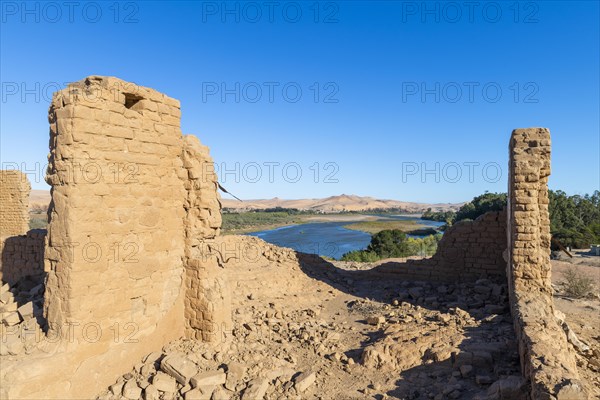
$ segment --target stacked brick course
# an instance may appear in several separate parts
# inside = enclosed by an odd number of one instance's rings
[[[13,285],[26,276],[33,276],[42,274],[44,271],[44,243],[46,235],[46,230],[39,229],[37,230],[31,230],[25,235],[14,236],[3,239],[0,243],[1,262],[0,267],[0,279],[4,282]]]
[[[70,322],[84,323],[94,321],[107,329],[115,324],[138,321],[140,331],[153,328],[160,319],[175,306],[183,279],[185,192],[182,183],[185,171],[180,157],[183,145],[179,124],[180,113],[179,102],[155,91],[112,78],[90,77],[55,94],[49,112],[51,151],[47,182],[52,185],[52,199],[46,256],[46,268],[49,272],[45,302],[45,313],[51,330],[60,329]]]
[[[555,319],[551,283],[550,244],[551,239],[550,228],[548,190],[547,184],[550,173],[550,132],[544,128],[514,129],[509,146],[509,196],[507,233],[508,237],[508,268],[510,303],[518,341],[523,375],[531,381],[531,399],[587,399],[579,380],[575,359],[564,332]]]
[[[31,187],[26,175],[19,171],[11,170],[2,170],[0,173],[0,238],[23,235],[29,230],[29,216],[28,212],[29,202],[29,198]]]
[[[506,211],[497,212],[489,212],[481,216],[474,221],[460,221],[448,229],[439,243],[437,252],[430,258],[419,260],[408,260],[404,263],[391,263],[385,264],[378,268],[379,272],[391,273],[407,280],[436,281],[442,282],[465,281],[471,281],[483,278],[506,279],[506,263],[502,256],[506,248]]]
[[[202,340],[216,342],[224,339],[224,335],[231,329],[231,311],[229,289],[222,274],[222,270],[218,265],[218,254],[209,251],[211,240],[219,235],[221,224],[220,201],[217,190],[218,186],[217,177],[214,171],[213,161],[209,154],[208,147],[201,145],[196,137],[188,135],[184,139],[183,162],[188,174],[188,179],[185,185],[187,192],[185,208],[187,212],[186,227],[186,295],[185,304],[186,336]]]
[[[50,151],[47,181],[52,187],[45,260],[45,269],[48,275],[44,300],[44,316],[47,321],[47,340],[42,340],[41,347],[50,347],[55,356],[43,362],[34,356],[15,364],[2,364],[0,379],[14,383],[0,391],[0,397],[19,398],[89,398],[111,382],[114,375],[128,371],[131,362],[185,335],[210,339],[211,322],[219,320],[222,309],[217,302],[221,298],[215,258],[198,257],[201,240],[217,236],[220,226],[220,208],[215,175],[202,179],[205,164],[212,163],[207,149],[191,136],[184,138],[180,130],[180,102],[155,91],[114,78],[91,76],[55,94],[49,111],[50,133]],[[186,276],[193,276],[198,285],[193,293],[185,283]],[[203,301],[186,301],[193,314],[184,312],[185,296]],[[69,376],[69,388],[64,387],[64,376]]]
[[[12,285],[24,277],[43,273],[43,261],[45,230],[35,230],[29,231],[29,198],[31,187],[26,174],[13,170],[2,170],[0,176],[0,280]]]

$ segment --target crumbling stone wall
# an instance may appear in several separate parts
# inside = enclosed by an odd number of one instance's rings
[[[465,281],[472,281],[482,278],[492,278],[505,280],[506,274],[506,263],[502,256],[506,248],[506,210],[496,212],[489,212],[481,216],[474,221],[462,221],[455,224],[446,231],[439,243],[436,253],[430,258],[419,260],[408,260],[403,263],[388,263],[378,267],[379,272],[391,273],[407,280],[436,281],[442,282]]]
[[[185,187],[187,191],[185,206],[187,212],[186,227],[186,297],[185,302],[186,324],[186,335],[196,339],[214,342],[223,341],[227,332],[231,330],[231,302],[229,290],[218,263],[218,254],[209,251],[208,243],[219,235],[221,224],[220,201],[217,189],[218,185],[213,163],[206,146],[201,145],[196,137],[188,135],[184,139],[183,163],[188,175]]]
[[[29,231],[29,198],[31,187],[26,174],[15,170],[2,170],[0,176],[0,280],[12,285],[24,277],[43,273],[43,259],[45,230],[35,230]]]
[[[550,173],[550,132],[544,128],[514,129],[509,144],[509,161],[508,248],[508,268],[510,304],[517,336],[523,374],[531,383],[531,399],[582,399],[587,398],[580,384],[575,360],[563,331],[555,319],[551,283],[550,244],[551,239],[550,228],[548,190],[547,184]]]
[[[180,157],[183,145],[179,124],[180,113],[179,102],[150,89],[140,87],[112,78],[91,77],[56,94],[49,111],[51,142],[50,162],[47,179],[52,188],[46,259],[49,275],[46,289],[45,312],[50,330],[57,330],[71,322],[81,323],[96,322],[103,328],[135,321],[140,332],[153,330],[162,317],[176,307],[183,276],[185,193],[181,180],[184,176]]]
[[[0,173],[0,238],[23,235],[29,230],[29,217],[28,210],[31,187],[26,175],[19,171],[13,170],[2,170]]]
[[[52,187],[44,270],[48,273],[44,302],[47,335],[39,347],[54,354],[51,359],[33,355],[13,363],[2,363],[0,379],[13,383],[0,391],[0,398],[89,398],[110,383],[115,374],[122,374],[131,368],[131,362],[186,334],[204,338],[205,321],[214,321],[220,310],[212,287],[217,280],[213,258],[204,259],[195,255],[200,241],[219,234],[220,216],[216,179],[201,179],[202,163],[211,162],[207,149],[192,137],[184,138],[180,130],[180,102],[156,91],[113,78],[91,76],[55,94],[49,111],[50,133],[50,151],[47,181]],[[189,268],[209,284],[198,286],[193,293],[186,288],[186,275],[192,275]],[[186,296],[202,300],[201,304],[186,300]]]
[[[33,276],[43,274],[44,270],[44,245],[46,234],[46,230],[40,229],[31,230],[24,235],[14,236],[3,239],[0,243],[1,264],[0,265],[0,279],[4,282],[13,285],[21,279],[27,276]]]

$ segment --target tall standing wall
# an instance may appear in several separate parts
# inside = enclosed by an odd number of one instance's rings
[[[47,181],[53,186],[45,264],[49,274],[46,290],[45,313],[51,331],[57,331],[72,323],[98,323],[102,329],[134,321],[139,332],[152,331],[164,315],[176,307],[183,277],[184,239],[184,189],[180,179],[185,178],[180,157],[183,143],[179,125],[180,113],[179,102],[150,89],[143,88],[114,79],[90,77],[80,84],[67,88],[54,97],[49,114],[51,137],[51,153]]]
[[[555,320],[551,283],[550,246],[551,237],[548,204],[548,178],[550,174],[550,132],[544,128],[514,129],[509,144],[509,197],[507,226],[508,244],[508,272],[511,309],[518,341],[523,375],[531,381],[531,399],[587,399],[579,380],[575,359],[563,331]]]
[[[194,323],[199,318],[206,322],[222,311],[214,292],[202,286],[192,293],[186,285],[186,276],[194,275],[186,270],[193,267],[195,275],[208,282],[217,282],[214,257],[189,262],[201,242],[218,234],[220,226],[220,206],[215,175],[202,181],[194,164],[212,163],[207,150],[192,136],[184,138],[180,130],[180,102],[155,91],[114,78],[91,76],[55,94],[49,111],[50,133],[50,151],[47,181],[52,187],[45,255],[45,270],[48,274],[44,302],[47,334],[40,341],[41,354],[32,354],[22,360],[3,361],[0,367],[0,380],[12,383],[0,388],[0,398],[90,398],[111,383],[114,377],[130,370],[134,361],[172,341],[185,335],[204,338],[208,325]],[[190,297],[205,299],[203,303],[186,301]]]

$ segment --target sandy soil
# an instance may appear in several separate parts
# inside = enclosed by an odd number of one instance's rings
[[[600,351],[600,257],[593,255],[587,250],[573,250],[573,259],[566,256],[559,260],[552,260],[552,281],[556,293],[554,299],[556,308],[565,314],[567,323],[581,341],[588,346],[597,356],[591,359],[578,352],[577,359],[580,375],[587,382],[596,399],[600,399]],[[574,299],[566,296],[564,291],[565,271],[570,269],[590,278],[595,282],[595,288],[590,296],[580,299]]]

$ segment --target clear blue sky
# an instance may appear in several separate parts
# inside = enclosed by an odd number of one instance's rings
[[[291,198],[322,197],[344,193],[422,202],[459,202],[486,191],[505,191],[508,137],[514,127],[544,126],[551,129],[553,144],[553,169],[550,186],[572,194],[592,192],[600,187],[599,1],[480,2],[473,10],[463,2],[428,2],[425,10],[420,2],[372,2],[352,1],[316,2],[227,2],[185,2],[80,2],[72,10],[62,2],[31,2],[24,5],[20,2],[2,2],[1,49],[1,160],[5,167],[14,162],[30,170],[44,164],[48,150],[47,109],[52,90],[89,75],[111,75],[156,89],[182,101],[182,132],[196,134],[210,149],[218,167],[236,171],[220,176],[225,187],[242,198]],[[42,179],[31,177],[35,189],[48,188]],[[421,177],[422,168],[432,171]]]

